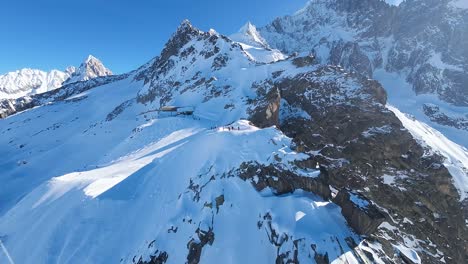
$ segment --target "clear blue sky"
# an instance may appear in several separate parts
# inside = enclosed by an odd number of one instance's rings
[[[73,1],[57,0],[7,0],[2,2],[0,9],[0,74],[26,67],[46,70],[63,69],[70,65],[78,66],[89,53],[102,60],[106,66],[116,73],[122,73],[136,68],[158,54],[168,39],[183,19],[187,18],[197,27],[203,30],[214,28],[220,33],[228,35],[238,30],[246,21],[250,21],[258,26],[265,25],[275,17],[292,13],[304,6],[307,0],[239,0],[233,1],[211,0],[171,0],[167,1],[155,0],[77,0]]]

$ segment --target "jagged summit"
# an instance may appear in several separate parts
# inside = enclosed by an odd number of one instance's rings
[[[178,27],[174,34],[171,37],[165,45],[161,53],[160,57],[160,61],[165,61],[177,53],[180,48],[191,40],[195,36],[202,34],[203,32],[193,26],[188,19],[184,19]]]
[[[250,57],[252,60],[263,63],[268,63],[277,61],[282,60],[287,57],[279,51],[275,49],[271,49],[269,45],[265,39],[261,35],[257,30],[256,26],[249,21],[245,25],[240,28],[238,32],[233,34],[228,37],[236,42],[238,42]]]
[[[178,25],[177,31],[188,29],[194,29],[194,27],[190,21],[191,20],[185,19],[184,19],[179,26]]]
[[[26,68],[0,75],[0,99],[13,99],[21,97],[44,93],[62,87],[63,85],[79,81],[84,81],[103,76],[112,75],[111,71],[105,67],[101,61],[90,54],[81,64],[78,68],[71,66],[67,67],[64,71],[56,70],[52,70],[48,72],[37,69],[32,69]]]
[[[89,55],[88,56],[84,62],[84,63],[88,64],[93,63],[101,63],[101,61],[92,55],[91,54]]]
[[[111,75],[113,74],[112,71],[105,67],[103,63],[98,59],[92,55],[88,55],[88,56],[80,66],[80,67],[73,72],[70,77],[64,84],[67,84],[79,81],[84,81],[99,77]]]
[[[233,59],[240,59],[246,64],[253,62],[251,58],[245,53],[241,46],[225,36],[218,33],[213,29],[205,32],[193,26],[188,20],[184,20],[177,29],[165,45],[160,55],[154,59],[151,65],[141,70],[136,76],[137,80],[144,79],[148,82],[158,79],[165,78],[169,75],[176,79],[187,74],[192,74],[192,70],[196,72],[209,68],[219,70],[225,66]]]
[[[262,47],[263,48],[269,48],[269,46],[265,39],[263,38],[257,30],[256,26],[254,25],[249,21],[246,24],[240,28],[238,32],[230,36],[230,38],[236,41],[244,43],[249,45]]]

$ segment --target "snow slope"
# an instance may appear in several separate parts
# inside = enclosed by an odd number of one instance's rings
[[[7,172],[0,175],[1,214],[0,221],[0,237],[16,263],[130,263],[141,256],[146,260],[157,251],[169,254],[168,263],[184,263],[187,257],[187,245],[191,239],[198,241],[197,229],[214,232],[214,244],[206,245],[201,256],[204,263],[240,263],[273,262],[278,253],[295,248],[293,240],[287,240],[278,248],[269,241],[273,230],[282,236],[288,234],[301,239],[300,245],[317,244],[316,252],[328,252],[330,259],[340,263],[345,261],[356,262],[354,255],[350,253],[345,238],[350,237],[360,240],[349,228],[340,212],[340,208],[313,195],[299,192],[277,197],[268,192],[258,193],[250,184],[237,177],[235,171],[243,162],[254,161],[266,164],[274,162],[274,155],[286,161],[305,158],[305,154],[297,154],[288,147],[292,141],[275,128],[259,129],[242,120],[231,125],[241,129],[230,131],[221,127],[212,130],[213,121],[188,117],[172,117],[142,116],[143,105],[134,104],[112,121],[102,122],[110,111],[121,102],[131,100],[142,83],[129,79],[96,88],[67,102],[40,107],[0,121],[2,136],[0,154],[5,158],[0,165]],[[216,199],[222,195],[224,203],[215,207]],[[310,256],[303,254],[299,259],[310,261]],[[338,248],[336,243],[341,243],[345,254]],[[14,130],[4,129],[8,123]],[[24,254],[24,248],[30,248],[28,254]],[[259,228],[259,221],[263,221],[263,226]]]
[[[268,64],[259,63],[238,44],[213,31],[203,33],[184,22],[159,56],[136,71],[105,84],[58,101],[31,109],[0,120],[0,183],[0,239],[16,263],[135,263],[156,258],[166,259],[168,263],[182,263],[199,259],[203,263],[257,263],[296,258],[304,263],[318,262],[317,257],[328,258],[331,263],[358,263],[362,261],[384,263],[380,258],[387,258],[378,242],[365,241],[351,230],[337,205],[299,189],[292,193],[280,195],[267,188],[259,193],[254,187],[262,171],[257,171],[257,176],[243,181],[240,176],[247,163],[278,166],[302,179],[315,179],[320,171],[299,169],[294,162],[309,159],[308,155],[295,152],[290,139],[274,126],[260,129],[244,120],[269,90],[271,82],[287,78],[309,81],[324,89],[304,90],[301,97],[335,105],[351,104],[358,99],[369,99],[371,87],[364,86],[360,80],[371,81],[346,73],[342,68],[314,65],[295,67],[291,59]],[[194,116],[168,116],[154,111],[164,105],[189,106],[195,108]],[[289,110],[280,115],[295,115],[310,120],[310,116],[291,106]],[[324,100],[319,95],[324,90],[332,93]],[[266,177],[275,183],[280,179],[267,173]],[[1,254],[0,261],[8,261]]]

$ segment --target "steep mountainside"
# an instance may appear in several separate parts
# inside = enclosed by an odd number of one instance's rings
[[[313,54],[321,63],[339,65],[345,68],[379,80],[388,91],[390,103],[441,130],[452,139],[468,147],[468,129],[458,123],[468,122],[468,63],[468,10],[457,3],[464,1],[441,0],[404,0],[398,7],[390,5],[380,0],[311,0],[307,6],[293,15],[276,19],[271,24],[259,29],[261,36],[273,47],[279,49],[288,54],[295,52],[304,52]],[[432,104],[439,106],[439,114],[447,117],[442,119],[423,109]]]
[[[104,66],[101,61],[90,55],[78,68],[72,67],[67,68],[64,72],[56,70],[54,70],[47,72],[35,69],[24,69],[2,75],[0,75],[0,99],[12,99],[44,93],[58,88],[65,84],[81,81],[85,81],[96,77],[112,75],[112,72],[106,68]]]
[[[138,69],[126,75],[99,78],[62,87],[35,108],[0,120],[0,169],[0,239],[16,263],[350,263],[461,263],[468,257],[467,202],[466,150],[440,135],[430,141],[423,135],[435,132],[386,105],[387,94],[378,82],[338,66],[322,65],[312,56],[292,56],[275,62],[261,63],[240,43],[213,31],[201,32],[185,20],[164,47],[160,55]],[[179,107],[178,112],[167,113],[158,110],[165,106]],[[439,148],[440,144],[451,146],[450,152]]]

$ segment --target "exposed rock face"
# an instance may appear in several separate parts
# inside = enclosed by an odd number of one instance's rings
[[[268,92],[261,86],[271,86],[267,82],[262,84],[255,84],[254,87],[258,87],[257,92],[261,97],[262,95],[262,100],[259,100],[257,106],[254,111],[250,118],[250,120],[260,127],[267,127],[275,125],[278,126],[279,124],[279,114],[281,98],[280,91],[276,89],[269,87]]]
[[[194,239],[190,240],[187,245],[187,247],[189,251],[187,258],[187,263],[190,264],[196,264],[200,263],[200,259],[203,247],[207,245],[212,245],[215,239],[215,234],[214,234],[212,229],[210,229],[206,231],[200,230],[202,229],[197,229],[196,232],[198,237],[198,241]]]
[[[260,191],[267,186],[280,193],[289,192],[299,189],[305,190],[329,197],[321,186],[331,185],[338,189],[347,188],[360,191],[366,198],[375,203],[369,211],[361,210],[350,202],[349,195],[344,191],[340,191],[335,201],[342,206],[343,212],[351,226],[359,233],[373,237],[382,243],[391,255],[392,249],[389,241],[384,241],[378,236],[374,236],[376,229],[383,221],[388,223],[376,231],[395,238],[399,235],[387,227],[396,225],[400,231],[412,236],[425,238],[418,245],[432,254],[422,256],[424,260],[430,262],[438,262],[436,250],[432,243],[437,244],[437,249],[445,255],[453,257],[454,264],[468,256],[465,246],[468,236],[464,222],[467,212],[458,201],[459,195],[451,183],[451,176],[443,166],[441,157],[426,152],[403,127],[398,119],[384,107],[386,103],[386,93],[378,83],[356,74],[345,73],[340,67],[322,66],[313,71],[290,77],[282,77],[281,72],[276,79],[255,84],[259,97],[251,103],[258,107],[251,113],[251,121],[260,126],[267,126],[271,124],[264,113],[270,99],[268,91],[279,91],[281,101],[285,100],[288,109],[298,109],[295,114],[285,115],[279,119],[280,128],[296,142],[298,151],[305,152],[313,157],[304,167],[313,169],[318,162],[326,166],[327,176],[312,180],[313,184],[305,182],[278,171],[266,170],[265,175],[278,175],[278,179],[274,181],[262,178],[264,168],[247,169],[241,177],[249,179],[255,175],[260,178],[254,186]],[[456,240],[449,238],[458,233]],[[381,212],[390,213],[391,217],[386,216]],[[350,79],[355,82],[350,86]],[[327,76],[326,80],[321,77]]]
[[[462,117],[458,116],[459,117],[454,117],[450,116],[442,111],[437,105],[431,104],[424,104],[423,106],[423,110],[425,114],[426,115],[433,121],[439,124],[444,125],[451,126],[459,129],[468,130],[468,113],[466,116]]]
[[[308,55],[310,56],[298,57],[292,60],[292,63],[297,67],[303,67],[312,65],[316,62],[315,58],[316,57],[312,55]]]
[[[367,199],[359,194],[351,192],[345,189],[340,190],[337,195],[333,200],[336,203],[341,206],[343,215],[344,215],[348,222],[359,234],[368,235],[372,235],[377,229],[381,223],[385,220],[385,217],[373,203]]]
[[[380,69],[405,75],[417,94],[435,93],[442,99],[455,105],[468,106],[468,90],[466,86],[468,79],[466,62],[468,57],[468,9],[454,7],[449,0],[415,0],[405,1],[397,7],[388,5],[384,1],[374,0],[336,0],[330,1],[312,0],[305,8],[294,15],[276,19],[269,25],[258,30],[270,45],[288,53],[302,51],[315,53],[322,63],[330,63],[343,66],[349,70],[358,72],[371,77],[376,69]],[[328,28],[334,28],[330,35]]]
[[[437,249],[453,259],[453,264],[461,261],[468,256],[465,245],[468,237],[464,221],[466,217],[466,209],[460,209],[461,205],[458,201],[458,194],[453,185],[449,184],[451,176],[441,164],[441,158],[437,156],[428,156],[421,147],[402,126],[398,119],[384,108],[385,98],[377,84],[367,83],[365,87],[377,87],[370,90],[372,95],[364,93],[367,97],[357,92],[347,98],[348,104],[340,104],[325,92],[334,86],[315,83],[298,78],[277,83],[284,99],[307,112],[311,116],[310,120],[294,117],[281,120],[281,129],[294,139],[300,149],[306,153],[314,154],[315,159],[328,167],[329,184],[338,189],[345,188],[362,191],[365,196],[392,214],[392,218],[385,221],[396,226],[405,219],[411,219],[411,225],[407,224],[398,227],[399,231],[418,237],[427,237],[429,242],[422,242],[418,245],[432,253],[437,252],[431,243],[438,244]],[[371,232],[375,224],[369,229],[359,225],[357,214],[345,205],[345,214],[349,215],[349,220],[358,232]],[[385,180],[386,175],[394,175],[397,183],[390,185]],[[383,232],[392,237],[398,237],[393,231],[380,228],[378,233]],[[435,262],[439,260],[428,254],[423,256],[424,261]],[[311,96],[303,96],[307,90],[311,91]],[[375,237],[385,245],[390,243]],[[452,239],[454,234],[458,234],[457,239]]]
[[[318,174],[317,177],[307,177],[295,174],[293,171],[282,169],[280,165],[271,165],[266,167],[254,163],[249,164],[243,164],[239,171],[239,178],[250,181],[257,191],[262,191],[267,187],[272,189],[277,195],[292,193],[297,190],[302,190],[319,195],[325,199],[331,199],[331,193],[328,184],[327,174]]]

